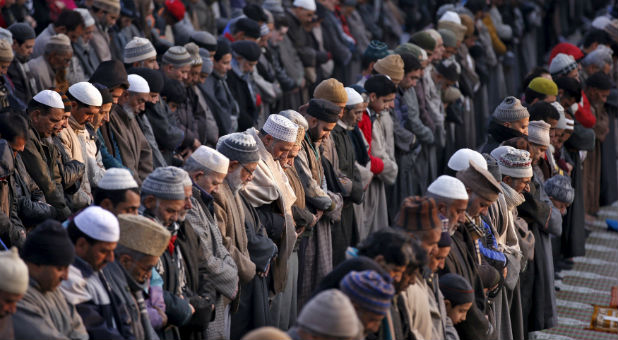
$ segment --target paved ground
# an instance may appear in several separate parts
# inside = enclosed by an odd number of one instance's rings
[[[618,339],[618,334],[614,334],[585,330],[589,327],[594,304],[606,306],[609,304],[611,286],[618,286],[618,233],[608,231],[605,222],[605,218],[618,219],[618,207],[608,207],[601,210],[598,221],[591,225],[592,232],[586,242],[586,256],[574,259],[575,265],[572,270],[562,272],[563,280],[556,283],[561,289],[556,295],[559,315],[559,326],[536,334],[536,339],[548,339],[565,340],[576,339],[589,340]]]

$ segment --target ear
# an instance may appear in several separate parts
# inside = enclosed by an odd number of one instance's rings
[[[506,127],[511,128],[511,122],[506,122],[502,123],[502,125]]]
[[[193,179],[193,180],[197,182],[199,179],[200,178],[204,175],[204,172],[202,171],[196,171],[192,173],[191,176]]]
[[[386,264],[386,262],[383,255],[379,255],[372,259],[382,267]]]
[[[503,182],[508,185],[510,185],[512,180],[512,178],[510,176],[506,175],[504,177],[503,175],[502,182]]]
[[[150,209],[154,208],[154,207],[156,203],[156,197],[152,195],[149,195],[144,199],[143,204],[146,208],[150,210]]]
[[[229,164],[228,170],[228,174],[230,174],[234,172],[240,165],[241,164],[237,161],[230,161]]]
[[[274,140],[274,138],[270,135],[267,134],[264,139],[265,139],[264,142],[265,145],[270,146]]]
[[[114,206],[110,199],[109,198],[105,198],[107,199],[102,200],[99,205],[102,208],[109,211],[113,211]]]
[[[446,299],[444,299],[444,303],[446,308],[452,308],[452,305],[450,301]]]
[[[85,238],[81,237],[79,238],[78,238],[75,244],[75,248],[76,252],[86,250],[89,246],[89,245]]]
[[[377,97],[376,93],[371,93],[369,94],[370,102],[376,101],[378,97]]]
[[[124,268],[127,268],[129,264],[132,260],[130,256],[126,254],[123,254],[119,257],[117,257],[118,260]]]

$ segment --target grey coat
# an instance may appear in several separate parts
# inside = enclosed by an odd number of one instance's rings
[[[29,288],[23,298],[17,303],[17,311],[13,317],[13,322],[16,339],[64,339],[85,340],[89,338],[81,318],[74,306],[68,304],[64,296],[58,288],[47,292],[40,292],[39,285],[33,278],[30,278]]]
[[[31,60],[27,64],[30,69],[31,73],[37,81],[34,89],[34,93],[37,93],[43,90],[55,87],[56,86],[55,73],[46,59],[44,55],[43,55]]]

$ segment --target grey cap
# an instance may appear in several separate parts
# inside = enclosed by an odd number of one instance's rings
[[[575,193],[573,187],[571,186],[571,182],[570,178],[562,175],[555,175],[547,180],[544,184],[544,188],[547,195],[561,202],[569,204],[573,203]]]
[[[500,122],[512,122],[531,117],[530,116],[528,110],[521,104],[520,100],[512,96],[508,96],[497,106],[492,115],[494,119]]]
[[[219,152],[226,156],[231,161],[237,161],[242,164],[257,162],[260,160],[257,144],[254,138],[245,132],[238,132],[226,135],[219,138],[216,148]]]
[[[298,316],[297,323],[300,327],[304,328],[317,335],[325,337],[355,339],[362,337],[363,328],[361,323],[358,319],[353,305],[348,297],[338,289],[330,289],[320,293],[311,299],[303,308]]]
[[[185,200],[185,193],[184,189],[186,177],[186,171],[176,167],[168,166],[156,168],[143,182],[141,190],[142,196],[152,195],[158,198],[168,200]]]
[[[201,54],[202,60],[202,68],[201,73],[211,74],[213,70],[213,63],[208,50],[204,49],[205,48],[200,48],[199,51],[200,56]]]
[[[185,47],[181,46],[173,46],[168,49],[164,54],[161,61],[165,64],[169,64],[175,67],[180,67],[192,64],[193,58],[186,49]]]

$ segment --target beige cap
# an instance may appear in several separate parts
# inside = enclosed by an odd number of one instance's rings
[[[0,279],[0,291],[1,291],[13,294],[25,294],[28,288],[29,282],[28,269],[24,261],[19,256],[17,248],[13,247],[9,251],[0,251]]]
[[[169,231],[161,225],[145,217],[137,215],[121,214],[118,218],[120,229],[120,237],[118,244],[147,255],[158,257],[164,252],[168,245],[171,235]]]

